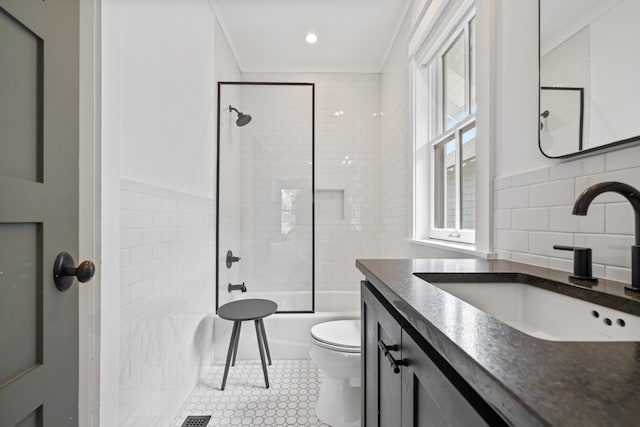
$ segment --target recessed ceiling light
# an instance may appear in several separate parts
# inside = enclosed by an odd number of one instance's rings
[[[317,35],[313,33],[308,33],[307,35],[306,33],[305,39],[307,43],[312,44],[316,43],[318,38],[317,39]]]

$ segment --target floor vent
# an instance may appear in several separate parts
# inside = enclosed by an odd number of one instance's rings
[[[208,424],[211,418],[211,416],[187,416],[184,422],[181,427],[206,427]]]

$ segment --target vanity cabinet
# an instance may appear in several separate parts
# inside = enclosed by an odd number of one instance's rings
[[[468,426],[507,425],[502,420],[437,352],[368,282],[362,282],[361,293],[362,327],[362,356],[363,402],[362,425],[367,427]]]

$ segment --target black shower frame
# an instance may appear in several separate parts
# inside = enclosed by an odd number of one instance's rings
[[[580,87],[567,87],[545,86],[540,86],[540,99],[543,90],[552,91],[559,91],[578,92],[580,104],[579,121],[579,131],[578,152],[583,152],[583,143],[584,121],[584,88]],[[542,151],[541,144],[539,149]]]
[[[216,137],[217,141],[216,170],[216,251],[215,255],[216,271],[215,276],[216,280],[215,297],[216,315],[219,307],[219,273],[218,262],[220,254],[219,241],[219,217],[220,207],[219,203],[220,185],[220,127],[221,105],[221,88],[225,85],[252,86],[310,86],[312,91],[312,166],[311,174],[312,180],[312,197],[311,201],[312,207],[312,306],[310,311],[306,310],[282,311],[279,310],[275,313],[288,313],[290,314],[315,313],[315,82],[259,82],[219,81],[217,85],[217,108]]]

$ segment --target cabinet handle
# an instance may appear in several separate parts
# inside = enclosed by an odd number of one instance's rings
[[[408,366],[407,359],[397,360],[391,355],[390,351],[400,351],[400,345],[393,345],[389,346],[384,343],[381,338],[378,341],[378,346],[388,360],[393,371],[396,374],[400,372],[399,366]]]

